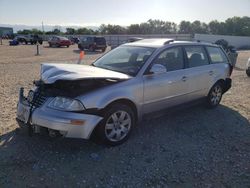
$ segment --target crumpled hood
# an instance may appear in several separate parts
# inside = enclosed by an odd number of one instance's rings
[[[113,71],[95,67],[93,66],[86,65],[68,64],[42,64],[41,67],[41,79],[44,83],[51,84],[58,80],[74,80],[89,79],[93,78],[100,79],[127,79],[131,78],[130,76],[125,74]]]

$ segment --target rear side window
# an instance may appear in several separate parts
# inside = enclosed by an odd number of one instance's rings
[[[227,63],[228,61],[225,55],[220,48],[216,47],[206,47],[207,50],[210,58],[211,59],[211,63]]]
[[[185,49],[188,61],[188,64],[190,68],[192,67],[196,67],[206,65],[210,64],[209,63],[208,58],[204,49],[202,46],[187,46],[183,48]]]
[[[167,71],[173,71],[183,69],[184,67],[183,55],[181,47],[172,47],[174,48],[167,49],[161,53],[160,54],[154,61],[155,64],[160,64],[166,67]]]

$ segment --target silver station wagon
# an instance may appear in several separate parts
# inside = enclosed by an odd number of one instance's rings
[[[107,53],[103,56],[95,61],[92,65],[62,64],[41,64],[41,77],[39,81],[34,81],[35,87],[27,93],[27,97],[24,96],[23,88],[20,89],[19,100],[17,110],[17,119],[25,123],[31,131],[38,133],[45,129],[52,136],[61,135],[65,137],[89,139],[94,135],[100,142],[110,145],[117,145],[122,143],[127,140],[137,122],[141,120],[144,115],[181,104],[192,102],[199,99],[205,99],[207,106],[212,108],[217,106],[220,102],[223,94],[231,87],[231,81],[230,76],[232,72],[233,68],[230,61],[222,48],[216,45],[198,42],[175,41],[171,39],[144,39],[139,41],[122,45]]]

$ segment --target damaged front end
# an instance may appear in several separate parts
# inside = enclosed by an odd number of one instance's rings
[[[98,77],[90,78],[92,77],[77,78],[76,80],[70,79],[61,79],[53,80],[53,82],[47,82],[41,78],[40,80],[34,82],[35,88],[29,91],[27,96],[24,96],[24,89],[20,88],[19,101],[17,107],[17,119],[29,127],[29,133],[40,133],[41,129],[45,128],[50,136],[61,135],[72,138],[81,138],[88,139],[95,127],[103,118],[100,114],[94,113],[89,113],[89,109],[85,109],[84,104],[76,98],[87,93],[127,80],[127,78],[117,78],[104,76],[106,77]],[[60,102],[65,104],[58,104],[58,100]]]
[[[24,89],[20,88],[19,101],[17,107],[17,120],[22,122],[29,127],[30,135],[33,131],[37,133],[43,128],[47,129],[50,136],[61,135],[67,137],[88,139],[95,127],[103,118],[99,113],[93,113],[93,111],[85,108],[83,103],[79,99],[79,97],[90,92],[124,81],[131,77],[125,74],[90,66],[66,64],[42,64],[41,69],[41,76],[40,80],[34,82],[35,88],[29,91],[27,96],[24,96]]]

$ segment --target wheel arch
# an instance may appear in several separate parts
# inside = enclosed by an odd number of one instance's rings
[[[220,84],[222,86],[223,92],[224,94],[225,90],[225,80],[224,79],[220,79],[218,80],[210,87],[209,91],[210,93],[210,91],[216,84]]]
[[[108,104],[102,109],[98,112],[103,115],[107,109],[111,107],[112,105],[119,104],[123,104],[129,106],[131,108],[135,115],[135,124],[137,123],[138,119],[138,110],[135,103],[134,102],[130,100],[125,98],[120,98],[122,99],[118,99],[113,101]],[[98,128],[102,122],[102,121],[98,123],[92,131],[90,135],[90,137],[92,140],[96,140],[97,139],[96,136],[96,132]]]
[[[132,101],[128,99],[122,98],[123,99],[118,99],[114,101],[113,101],[107,105],[102,109],[102,113],[103,112],[105,111],[113,105],[118,104],[122,104],[126,105],[130,107],[134,113],[136,122],[137,122],[138,118],[138,110],[136,104]]]

